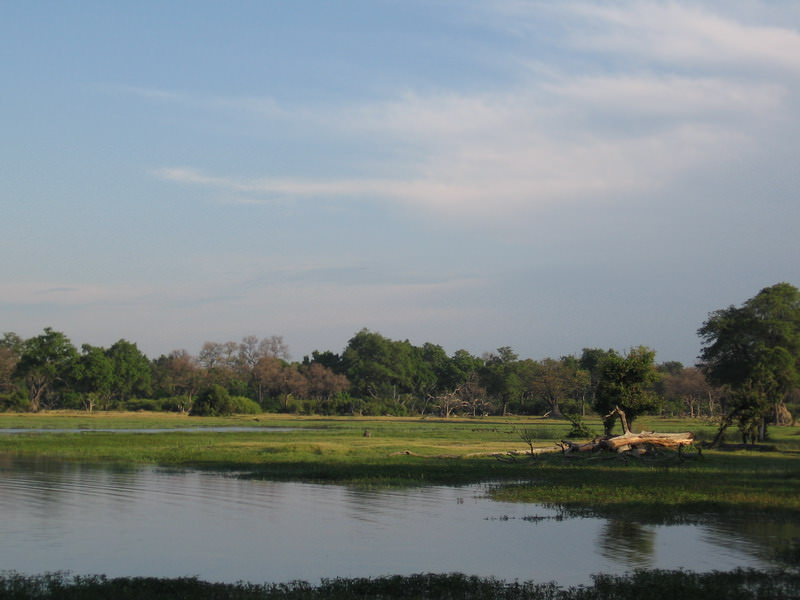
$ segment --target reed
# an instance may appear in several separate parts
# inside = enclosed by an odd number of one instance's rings
[[[731,572],[694,573],[683,571],[640,570],[626,575],[596,575],[591,585],[563,588],[552,583],[514,582],[457,574],[423,574],[369,578],[339,578],[324,580],[316,586],[303,581],[259,584],[239,582],[234,584],[206,582],[195,578],[159,578],[137,577],[108,578],[100,575],[80,576],[58,573],[28,576],[16,573],[0,573],[0,597],[17,600],[88,600],[113,598],[117,600],[152,600],[182,598],[197,600],[284,600],[417,599],[431,599],[566,600],[641,600],[643,593],[652,598],[679,598],[683,600],[705,600],[709,598],[777,600],[789,600],[800,598],[800,574],[796,571],[770,571],[738,570]]]

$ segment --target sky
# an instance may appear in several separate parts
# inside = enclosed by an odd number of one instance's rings
[[[623,351],[642,344],[657,351],[656,360],[694,364],[702,344],[696,332],[711,311],[739,304],[778,281],[800,286],[800,3],[793,0],[646,1],[408,0],[268,0],[131,2],[7,0],[0,7],[0,329],[31,338],[48,326],[66,333],[74,343],[107,346],[126,338],[152,358],[179,348],[197,354],[204,342],[282,335],[295,361],[315,350],[340,352],[361,328],[419,345],[428,342],[478,355],[508,345],[522,358],[560,357],[594,347]]]

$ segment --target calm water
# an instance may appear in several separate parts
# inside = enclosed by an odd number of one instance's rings
[[[764,549],[736,527],[724,529],[690,526],[645,526],[598,519],[556,519],[556,513],[536,505],[499,503],[484,499],[485,487],[437,487],[398,491],[366,491],[344,487],[253,481],[198,472],[170,472],[153,468],[123,469],[41,461],[22,461],[0,456],[0,569],[32,573],[65,570],[80,574],[171,576],[196,575],[209,581],[279,582],[300,579],[316,582],[323,577],[449,572],[460,572],[511,580],[557,581],[564,586],[590,582],[591,572],[623,572],[637,567],[688,568],[697,571],[768,565],[758,554]]]

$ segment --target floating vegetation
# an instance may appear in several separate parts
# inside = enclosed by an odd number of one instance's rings
[[[544,521],[550,521],[561,522],[570,517],[563,514],[559,514],[555,515],[550,515],[546,516],[536,515],[530,515],[519,517],[504,515],[497,517],[486,517],[485,520],[490,521],[502,521],[519,520],[528,522],[537,523]]]

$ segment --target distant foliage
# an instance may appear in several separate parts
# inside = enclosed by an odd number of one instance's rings
[[[222,386],[218,384],[213,384],[201,392],[194,406],[192,413],[199,416],[222,416],[234,414],[234,402],[228,391]]]
[[[786,405],[800,387],[800,290],[787,283],[780,283],[764,289],[739,307],[732,306],[713,312],[698,332],[704,343],[701,355],[701,368],[710,382],[727,389],[725,415],[720,430],[721,435],[730,424],[737,423],[745,443],[766,440],[768,423],[786,420]]]
[[[315,350],[300,361],[292,361],[282,336],[245,336],[241,341],[205,342],[195,356],[182,348],[150,361],[132,341],[120,340],[107,349],[84,344],[79,352],[64,334],[47,327],[42,334],[26,340],[9,331],[0,337],[0,410],[83,409],[87,411],[112,409],[169,411],[198,415],[254,414],[260,411],[328,415],[472,417],[477,419],[491,415],[532,415],[581,420],[590,410],[604,416],[619,405],[631,423],[640,415],[683,416],[736,423],[747,437],[765,436],[767,422],[793,423],[792,411],[800,410],[800,311],[797,290],[786,283],[765,289],[742,307],[713,312],[699,332],[705,343],[701,365],[686,367],[674,361],[655,364],[655,350],[639,346],[620,353],[612,349],[584,348],[581,354],[542,359],[520,358],[509,345],[477,356],[461,348],[450,354],[441,346],[428,342],[418,346],[407,340],[395,340],[364,328],[352,336],[341,353]],[[573,435],[586,438],[585,428],[575,425]]]
[[[263,412],[261,407],[258,403],[251,399],[243,396],[232,396],[230,399],[230,409],[233,414],[259,414]]]

